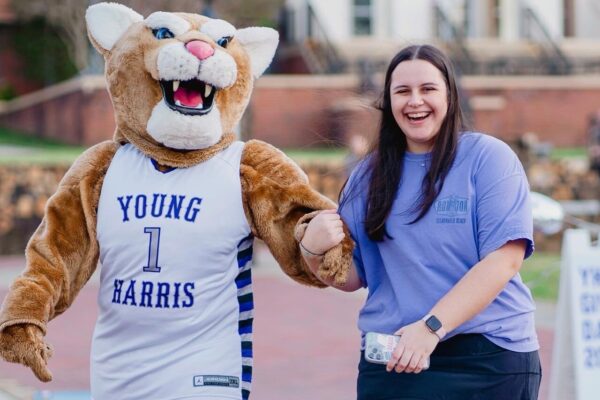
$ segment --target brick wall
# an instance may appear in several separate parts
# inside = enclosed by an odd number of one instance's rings
[[[600,109],[600,75],[596,76],[548,77],[467,77],[463,79],[463,85],[466,91],[471,97],[471,103],[474,108],[474,128],[498,136],[506,140],[514,140],[526,132],[535,132],[540,139],[551,143],[556,147],[584,146],[587,142],[587,126],[591,114]]]
[[[378,113],[368,106],[376,100],[374,96],[358,96],[355,92],[358,82],[357,76],[290,76],[268,75],[258,81],[245,117],[243,137],[261,139],[280,147],[303,147],[321,145],[328,141],[343,142],[347,136],[356,133],[370,135],[376,130]],[[600,76],[574,76],[570,77],[464,77],[463,82],[464,91],[470,96],[475,128],[506,140],[512,140],[527,132],[534,132],[543,141],[548,141],[557,146],[583,146],[586,142],[586,128],[590,114],[600,108]],[[102,75],[78,78],[25,96],[0,106],[0,125],[32,134],[61,139],[68,143],[90,145],[112,137],[114,129],[114,117]]]
[[[342,139],[339,126],[335,124],[336,106],[338,102],[354,95],[353,89],[356,85],[354,78],[346,76],[318,77],[319,78],[283,76],[268,76],[258,81],[252,97],[249,110],[250,120],[249,128],[252,137],[263,140],[280,147],[303,147],[322,144],[330,140],[336,141]]]
[[[4,22],[5,23],[14,21],[15,17],[10,4],[11,0],[0,0],[0,22]]]
[[[113,108],[105,86],[104,78],[100,76],[93,76],[74,79],[39,91],[22,96],[0,107],[0,126],[11,128],[31,135],[60,140],[67,144],[90,146],[99,142],[112,138],[115,127]]]

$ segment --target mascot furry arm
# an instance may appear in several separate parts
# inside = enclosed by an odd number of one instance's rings
[[[108,88],[114,108],[117,127],[112,141],[103,142],[89,149],[74,163],[47,204],[45,217],[28,244],[26,251],[27,266],[22,275],[16,279],[4,301],[0,315],[0,354],[4,359],[29,366],[40,380],[47,381],[53,378],[46,364],[52,350],[43,341],[48,322],[66,310],[95,270],[104,245],[99,236],[104,192],[110,192],[115,179],[109,170],[122,152],[150,161],[166,178],[171,170],[196,170],[212,162],[226,163],[223,154],[238,145],[241,150],[236,174],[241,200],[240,212],[251,234],[264,240],[286,274],[301,283],[321,287],[321,282],[314,277],[303,260],[293,235],[299,219],[316,210],[335,207],[333,203],[310,188],[305,174],[279,150],[263,142],[253,140],[243,144],[234,141],[233,129],[248,104],[254,81],[269,66],[279,38],[273,29],[256,27],[237,30],[227,22],[193,14],[155,12],[145,19],[127,7],[112,3],[100,3],[89,8],[86,15],[89,36],[96,49],[105,57]],[[353,245],[348,235],[345,241],[325,254],[319,274],[345,282]],[[184,217],[189,221],[200,211],[190,203]],[[129,201],[119,200],[126,222]],[[121,180],[138,180],[122,169]],[[138,195],[133,201],[146,206],[146,196]],[[148,200],[161,186],[148,187]],[[173,194],[170,207],[177,211],[177,197]],[[136,216],[147,212],[136,208]]]

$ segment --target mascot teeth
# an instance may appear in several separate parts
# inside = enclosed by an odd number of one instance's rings
[[[206,114],[212,110],[214,97],[217,90],[211,85],[203,81],[192,79],[193,80],[181,81],[176,80],[172,81],[159,81],[163,92],[163,100],[169,108],[185,115],[202,115]]]

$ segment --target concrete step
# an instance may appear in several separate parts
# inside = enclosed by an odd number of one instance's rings
[[[34,396],[34,390],[30,388],[20,385],[17,381],[12,379],[0,378],[0,400],[32,400]]]

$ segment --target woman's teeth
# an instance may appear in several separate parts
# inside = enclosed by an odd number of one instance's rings
[[[420,112],[418,113],[408,113],[407,116],[409,119],[414,120],[420,120],[425,118],[431,113],[427,112]]]

